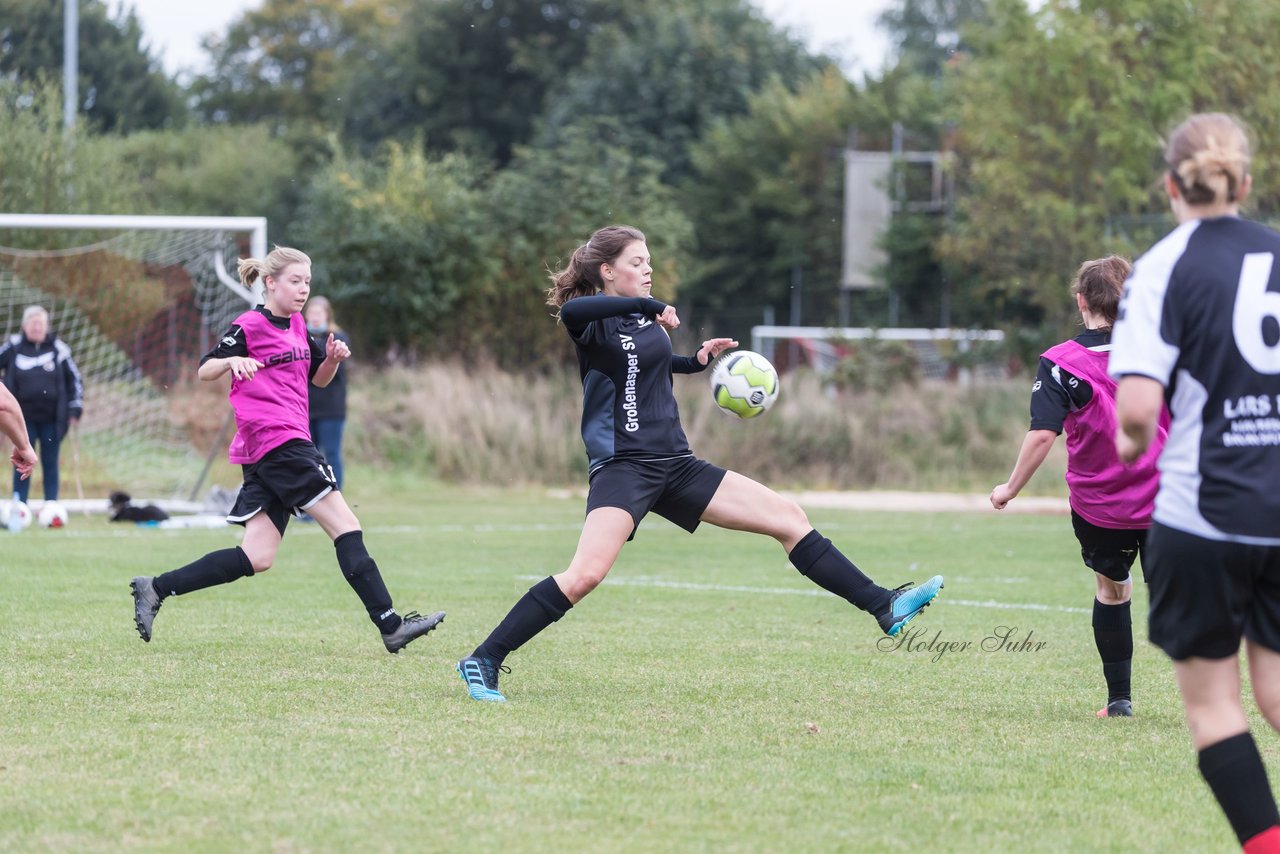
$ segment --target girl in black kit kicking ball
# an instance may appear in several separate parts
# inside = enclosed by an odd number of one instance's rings
[[[576,346],[583,385],[582,435],[589,459],[589,489],[586,518],[575,555],[566,570],[534,585],[476,650],[456,665],[473,699],[504,702],[497,678],[506,657],[559,618],[603,581],[622,548],[651,510],[692,533],[702,520],[721,527],[769,535],[779,541],[798,570],[819,585],[875,616],[884,632],[893,637],[936,596],[944,581],[937,575],[920,587],[889,590],[875,584],[809,524],[804,511],[795,503],[746,477],[696,458],[688,447],[673,393],[672,374],[700,372],[721,353],[738,343],[728,338],[708,339],[693,356],[674,356],[668,331],[680,326],[675,308],[650,297],[652,268],[644,234],[628,226],[606,226],[575,251],[567,267],[554,275],[548,297]]]

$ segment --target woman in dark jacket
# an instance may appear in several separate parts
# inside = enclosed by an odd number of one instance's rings
[[[59,447],[71,423],[79,419],[83,409],[83,380],[71,356],[70,347],[50,331],[48,313],[42,306],[32,305],[24,310],[20,332],[13,334],[0,347],[0,367],[5,385],[18,401],[25,419],[31,444],[39,448],[45,501],[56,501],[59,494]],[[22,502],[27,502],[30,485],[15,468],[13,478],[13,491]]]
[[[347,377],[345,364],[341,364],[331,383],[325,388],[309,385],[310,429],[313,441],[321,451],[332,469],[338,488],[343,486],[343,463],[341,451],[346,414]],[[331,333],[338,340],[350,346],[350,340],[335,322],[330,302],[324,296],[312,296],[306,305],[304,315],[308,332],[319,340]]]

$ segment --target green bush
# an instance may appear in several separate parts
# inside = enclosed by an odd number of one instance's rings
[[[837,362],[831,376],[832,383],[843,392],[887,392],[902,384],[909,387],[917,385],[920,379],[919,358],[909,342],[871,338],[850,342],[835,341],[847,348],[847,354]]]

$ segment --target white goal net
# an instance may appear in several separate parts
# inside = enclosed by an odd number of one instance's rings
[[[0,332],[6,337],[19,332],[24,308],[39,304],[49,312],[51,331],[69,345],[85,386],[83,418],[63,443],[61,454],[61,497],[70,499],[80,483],[95,499],[114,489],[163,498],[195,499],[211,462],[230,437],[224,388],[199,383],[195,376],[199,360],[230,321],[254,303],[255,296],[241,286],[234,271],[239,256],[262,257],[266,251],[266,219],[218,217],[139,217],[0,214]]]
[[[958,371],[963,381],[977,377],[1002,378],[1007,375],[1007,359],[996,354],[1005,339],[1004,331],[996,329],[825,327],[761,325],[752,328],[752,349],[778,364],[791,368],[805,366],[827,375],[860,342],[899,342],[909,347],[916,363],[916,371],[922,379],[945,379]]]

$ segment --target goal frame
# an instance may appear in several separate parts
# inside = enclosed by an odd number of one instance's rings
[[[268,253],[267,217],[240,216],[142,215],[27,213],[0,213],[0,230],[28,230],[110,232],[125,234],[130,232],[161,231],[223,232],[229,235],[247,235],[250,256],[262,258]],[[256,288],[247,288],[227,270],[227,247],[209,249],[205,256],[216,277],[217,282],[249,308],[262,301]],[[219,443],[224,440],[229,421],[228,417],[208,453],[200,454],[205,460],[186,504],[193,503],[208,474]],[[158,497],[150,500],[163,504],[182,503],[175,494],[172,498]]]
[[[155,215],[67,214],[40,214],[0,213],[0,228],[16,229],[20,228],[68,230],[80,229],[91,230],[219,230],[249,234],[252,257],[264,258],[267,252],[267,219],[262,217]],[[226,273],[224,259],[215,258],[214,268],[220,281],[251,304],[256,301],[256,295]]]

